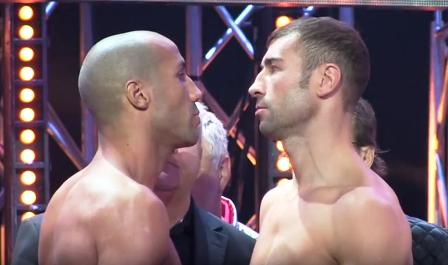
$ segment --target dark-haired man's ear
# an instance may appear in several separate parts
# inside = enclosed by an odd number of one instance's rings
[[[326,63],[319,66],[317,70],[319,75],[319,82],[317,90],[317,95],[322,98],[327,98],[334,94],[339,88],[341,83],[342,77],[341,71],[338,65],[331,63]]]
[[[150,97],[149,93],[148,93],[143,90],[143,86],[141,82],[136,80],[131,80],[126,83],[126,96],[130,104],[136,108],[136,109],[143,110],[148,108],[150,103]]]
[[[362,159],[367,165],[370,168],[372,165],[374,161],[375,155],[375,148],[372,146],[363,146],[362,148],[361,146],[359,153]]]

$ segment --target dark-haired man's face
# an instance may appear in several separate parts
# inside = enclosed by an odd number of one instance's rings
[[[257,76],[253,84],[249,89],[249,93],[257,99],[255,116],[256,115],[260,122],[259,127],[261,132],[274,140],[279,140],[283,139],[299,128],[303,128],[303,126],[310,118],[314,112],[314,102],[310,89],[301,86],[300,82],[303,78],[303,73],[302,60],[297,49],[297,35],[293,34],[279,38],[273,41],[269,47],[262,61],[262,70]]]

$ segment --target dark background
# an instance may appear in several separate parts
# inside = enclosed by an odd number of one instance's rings
[[[379,143],[382,149],[388,150],[384,157],[389,166],[389,175],[386,180],[395,190],[406,213],[421,218],[426,218],[428,97],[429,85],[429,32],[433,13],[428,11],[396,9],[383,9],[355,8],[355,26],[360,32],[370,49],[372,61],[372,77],[364,97],[370,101],[376,111],[379,125]],[[79,66],[79,15],[78,4],[58,4],[58,6],[48,21],[49,49],[49,100],[76,141],[80,144],[80,105],[77,87],[77,78]],[[185,55],[185,7],[179,5],[137,3],[115,4],[100,3],[93,5],[93,24],[95,41],[112,34],[133,30],[153,30],[165,35],[177,43],[181,52]],[[247,57],[234,38],[204,74],[203,79],[205,85],[230,116],[239,98],[244,96],[253,78],[254,65]],[[227,195],[236,200],[242,221],[246,221],[253,213],[253,169],[231,139],[229,146],[234,160],[234,179]],[[52,164],[51,179],[52,193],[67,178],[76,172],[75,168],[52,140],[50,151]],[[203,8],[203,48],[205,53],[225,30],[224,24],[210,5]],[[250,109],[242,115],[239,128],[246,136],[250,144],[254,145],[254,130],[253,113]],[[252,15],[254,27],[248,26],[243,29],[251,39],[260,28],[260,12]],[[317,11],[316,16],[328,15],[337,18],[338,8],[322,8]],[[273,8],[271,12],[275,15],[285,11],[291,14],[300,14],[299,9],[285,9]],[[242,7],[234,6],[229,9],[234,17],[241,11]],[[244,187],[236,183],[245,183]]]

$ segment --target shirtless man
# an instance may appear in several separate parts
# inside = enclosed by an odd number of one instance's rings
[[[183,60],[174,42],[156,33],[145,31],[136,31],[109,37],[99,42],[89,51],[80,70],[79,87],[81,98],[95,117],[99,131],[99,147],[96,155],[87,167],[68,179],[56,192],[48,205],[42,225],[39,243],[39,265],[57,265],[74,264],[93,265],[179,264],[179,259],[169,238],[169,223],[167,214],[162,202],[154,195],[152,189],[165,161],[175,148],[192,145],[198,140],[200,122],[194,102],[201,98],[201,93],[185,72]]]
[[[396,196],[390,187],[363,162],[352,143],[352,111],[368,82],[370,70],[368,50],[357,32],[342,23],[330,18],[310,18],[296,21],[272,34],[268,42],[268,49],[262,61],[262,70],[248,91],[256,100],[256,115],[260,122],[259,127],[261,132],[273,140],[282,140],[296,174],[294,180],[267,193],[262,201],[260,221],[261,231],[250,264],[268,264],[283,265],[290,264],[323,265],[341,264],[348,265],[412,265],[411,240],[410,229]]]

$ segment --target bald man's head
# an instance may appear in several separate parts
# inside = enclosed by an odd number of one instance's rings
[[[148,82],[156,74],[164,53],[168,51],[177,51],[177,47],[172,41],[161,35],[150,31],[133,31],[108,37],[95,44],[88,53],[82,65],[79,76],[78,84],[81,98],[95,117],[99,125],[104,125],[117,118],[120,114],[125,100],[126,86],[129,81],[142,82]]]

